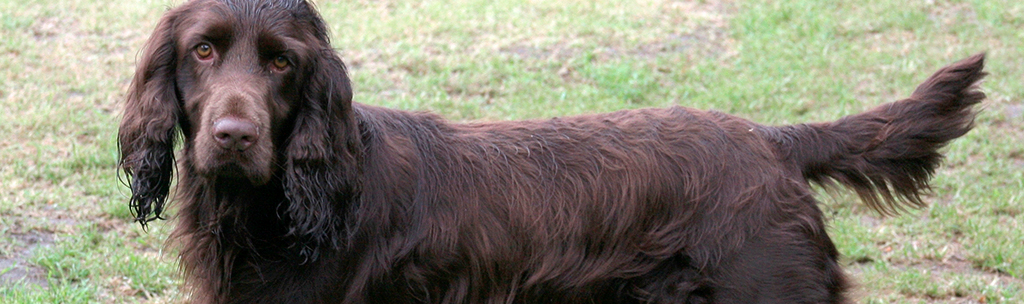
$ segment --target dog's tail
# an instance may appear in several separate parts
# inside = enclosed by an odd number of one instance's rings
[[[978,54],[941,69],[918,87],[909,98],[882,105],[864,113],[848,116],[834,122],[785,126],[771,129],[769,137],[778,146],[781,156],[801,171],[806,180],[827,186],[837,183],[853,188],[867,205],[883,214],[891,214],[903,210],[905,206],[924,207],[920,194],[929,189],[929,180],[943,157],[937,150],[952,140],[965,134],[972,128],[976,111],[973,107],[986,97],[976,84],[987,74],[983,71],[985,54]]]

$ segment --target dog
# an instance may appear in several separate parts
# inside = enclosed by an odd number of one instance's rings
[[[166,13],[147,42],[130,87],[118,137],[121,167],[131,189],[130,206],[141,225],[162,217],[176,170],[177,223],[172,238],[192,301],[196,303],[843,303],[848,285],[809,183],[851,187],[868,206],[886,214],[925,204],[920,197],[943,156],[937,150],[972,129],[976,105],[986,97],[976,85],[985,75],[983,53],[938,70],[907,98],[831,122],[769,127],[722,113],[678,107],[633,110],[541,120],[453,123],[433,114],[401,111],[354,103],[346,67],[329,43],[327,27],[312,5],[302,0],[192,0]]]

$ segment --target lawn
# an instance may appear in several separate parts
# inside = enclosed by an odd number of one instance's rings
[[[1024,2],[1015,0],[925,1],[872,0],[868,1],[672,1],[638,0],[541,1],[537,0],[355,1],[319,1],[317,5],[332,30],[334,46],[350,68],[357,102],[411,110],[428,110],[458,121],[542,118],[634,108],[677,105],[722,111],[771,125],[832,120],[907,96],[919,82],[944,65],[979,52],[987,52],[989,76],[982,85],[988,96],[974,131],[945,148],[946,161],[933,180],[928,207],[885,218],[872,211],[845,190],[819,194],[846,271],[858,284],[852,295],[859,303],[1024,303],[1024,29]],[[131,221],[126,189],[119,180],[115,136],[125,95],[141,46],[163,12],[180,1],[0,0],[0,303],[182,303],[174,249],[163,246],[172,222],[155,222],[146,231]]]

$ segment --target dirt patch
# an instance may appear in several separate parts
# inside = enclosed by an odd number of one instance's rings
[[[931,257],[915,258],[904,260],[892,260],[884,257],[897,272],[918,272],[925,273],[930,277],[930,282],[947,282],[949,285],[937,290],[925,290],[912,288],[903,290],[889,290],[905,299],[913,299],[925,303],[986,303],[990,300],[978,291],[968,287],[959,288],[954,286],[954,282],[961,280],[965,282],[975,281],[981,281],[990,286],[1001,286],[997,289],[1012,289],[1011,286],[1021,286],[1024,281],[999,270],[986,269],[969,260],[966,251],[959,242],[949,242],[941,251],[946,253],[941,257]],[[857,259],[853,264],[844,267],[844,271],[852,278],[856,287],[852,289],[852,297],[857,298],[865,297],[870,288],[865,286],[866,282],[860,281],[866,267],[870,269],[873,259],[868,258],[862,261]],[[951,278],[955,275],[963,279]],[[914,246],[909,242],[906,246]]]
[[[662,10],[678,12],[672,15],[686,16],[680,20],[672,20],[677,31],[664,33],[659,37],[652,38],[630,47],[615,45],[607,45],[592,49],[584,49],[581,45],[584,38],[561,39],[553,43],[547,44],[542,41],[525,41],[500,48],[502,52],[518,58],[553,61],[564,61],[589,51],[598,62],[623,57],[653,58],[664,53],[686,54],[690,59],[706,57],[724,58],[734,55],[733,46],[734,42],[730,40],[728,33],[729,20],[736,10],[730,1],[701,2],[688,1],[667,3]]]
[[[985,282],[991,286],[1001,286],[1001,289],[1008,289],[1012,286],[1021,286],[1024,281],[1002,272],[985,270],[964,259],[959,254],[955,254],[950,257],[940,261],[936,260],[921,259],[913,261],[913,264],[903,265],[896,264],[897,267],[908,269],[912,268],[928,270],[934,282],[944,282],[943,274],[954,273],[978,279]],[[986,303],[987,299],[982,295],[973,293],[970,288],[952,288],[943,293],[935,294],[919,294],[903,292],[906,296],[918,297],[955,303]]]
[[[35,231],[25,233],[11,234],[4,236],[14,240],[15,245],[8,255],[0,256],[0,284],[7,285],[18,283],[23,283],[27,285],[35,285],[44,288],[48,288],[48,283],[46,279],[46,271],[27,261],[35,254],[38,249],[52,246],[54,243],[54,235],[50,233]]]
[[[79,222],[78,218],[70,214],[52,201],[20,201],[16,199],[12,203],[15,207],[0,212],[3,221],[0,227],[0,271],[0,284],[9,285],[17,283],[44,288],[49,288],[46,270],[36,265],[32,260],[42,252],[56,245],[57,236],[71,233]],[[4,186],[13,186],[12,189],[21,189],[32,188],[41,191],[55,187],[49,183],[43,182],[32,184],[21,181]]]
[[[1009,105],[1003,110],[1003,114],[1005,115],[1008,120],[1016,120],[1021,119],[1024,115],[1024,104],[1017,104],[1013,105]]]

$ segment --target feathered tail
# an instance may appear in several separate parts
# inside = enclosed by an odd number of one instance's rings
[[[885,104],[863,113],[845,117],[834,122],[785,126],[775,128],[771,136],[785,158],[802,171],[804,177],[809,181],[828,186],[836,182],[854,189],[867,205],[883,214],[891,214],[901,210],[907,205],[918,207],[925,206],[920,197],[921,193],[929,189],[929,180],[943,157],[937,150],[952,140],[965,134],[972,128],[976,112],[974,106],[985,98],[985,94],[978,89],[977,84],[987,73],[983,71],[985,54],[978,54],[941,69],[920,85],[909,98]]]

